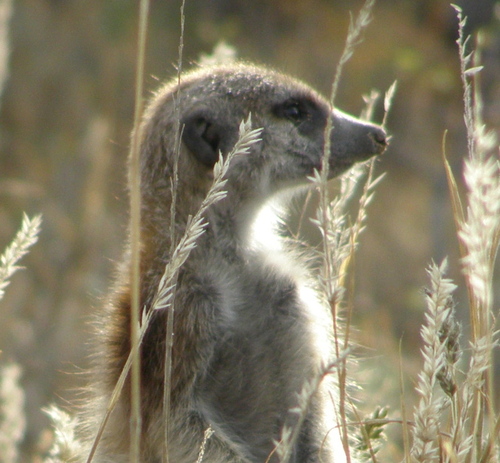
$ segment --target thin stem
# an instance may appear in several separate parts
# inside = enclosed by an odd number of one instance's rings
[[[175,99],[175,109],[176,113],[175,130],[175,154],[172,181],[172,196],[170,225],[171,253],[172,254],[174,248],[175,238],[176,218],[175,214],[177,203],[178,167],[178,162],[180,155],[181,129],[180,125],[181,113],[181,81],[183,58],[185,16],[184,12],[185,0],[183,0],[180,9],[181,28],[180,35],[178,53],[177,80],[177,91]],[[169,463],[169,459],[168,452],[169,442],[171,398],[172,356],[174,330],[175,300],[175,287],[173,290],[172,301],[168,308],[165,345],[164,374],[163,407],[164,436],[163,449],[163,462]],[[178,272],[176,271],[173,279],[174,283],[177,279]]]
[[[131,349],[134,354],[132,361],[131,388],[130,457],[130,462],[138,462],[140,453],[141,422],[140,359],[139,349],[140,323],[140,247],[141,239],[140,234],[141,212],[140,183],[140,148],[141,133],[140,122],[143,106],[143,80],[149,5],[149,0],[141,0],[139,16],[138,49],[136,71],[134,129],[130,154],[130,184],[131,206],[131,229],[130,233],[131,251]]]
[[[181,80],[183,64],[184,31],[185,21],[185,16],[184,12],[185,4],[185,0],[183,0],[180,9],[180,35],[178,51],[177,76],[177,89],[174,101],[176,117],[175,122],[175,152],[174,165],[172,179],[172,185],[171,220],[170,224],[171,252],[172,253],[176,242],[175,235],[175,215],[177,199],[178,166],[178,161],[180,154],[180,145],[182,128],[180,127],[181,111]]]
[[[405,391],[403,373],[403,364],[402,345],[402,341],[400,338],[399,347],[399,383],[400,389],[401,407],[402,425],[403,445],[405,458],[403,463],[411,463],[410,448],[410,436],[408,424],[406,407],[405,402]]]
[[[331,227],[332,208],[330,201],[328,188],[329,170],[329,163],[331,147],[331,136],[333,128],[333,114],[335,100],[340,79],[344,66],[351,57],[355,47],[360,41],[361,34],[365,27],[369,24],[371,13],[375,0],[366,0],[355,21],[351,20],[344,48],[335,72],[334,78],[332,83],[329,102],[330,106],[330,116],[327,121],[324,133],[324,148],[321,171],[317,177],[319,192],[319,226],[323,236],[323,273],[322,277],[325,284],[326,295],[332,311],[333,321],[335,354],[339,356],[341,349],[339,342],[339,335],[337,323],[340,298],[338,292],[338,285],[336,280],[341,276],[334,273],[333,251],[329,236]],[[340,402],[339,411],[342,428],[341,437],[346,456],[347,462],[351,462],[347,432],[345,404],[346,386],[346,372],[345,363],[338,369]]]

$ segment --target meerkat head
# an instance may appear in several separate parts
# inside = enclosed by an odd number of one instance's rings
[[[382,153],[387,145],[387,138],[383,128],[357,119],[332,108],[326,100],[308,86],[285,75],[258,66],[240,65],[201,69],[183,77],[179,88],[176,83],[168,85],[158,93],[146,114],[143,156],[143,167],[150,178],[157,177],[157,185],[169,186],[165,173],[170,170],[174,153],[174,137],[175,118],[181,118],[177,125],[181,131],[181,154],[179,158],[179,180],[195,194],[208,188],[213,167],[220,155],[229,152],[237,142],[239,123],[251,114],[253,128],[263,128],[260,142],[254,145],[249,154],[235,158],[228,173],[228,186],[246,196],[267,196],[290,186],[303,185],[316,169],[321,169],[325,142],[325,128],[330,117],[333,127],[330,137],[329,177],[335,177],[356,163]]]
[[[201,75],[185,87],[186,95],[181,122],[184,128],[182,140],[193,157],[210,170],[219,157],[219,152],[225,153],[233,147],[237,139],[239,122],[251,113],[254,127],[263,128],[261,143],[255,146],[250,154],[237,160],[229,176],[240,182],[259,182],[248,186],[273,191],[293,184],[303,184],[316,168],[320,170],[323,156],[327,118],[332,117],[333,128],[330,137],[329,177],[337,176],[357,162],[365,160],[384,151],[387,144],[386,134],[382,128],[362,121],[336,110],[331,110],[327,101],[306,85],[281,74],[255,67],[243,66],[239,67],[220,68]]]

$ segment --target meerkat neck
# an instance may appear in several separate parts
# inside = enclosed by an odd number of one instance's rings
[[[278,232],[283,210],[279,200],[273,199],[265,201],[258,199],[247,201],[238,201],[230,196],[212,207],[208,215],[208,235],[216,242],[207,244],[223,248],[225,253],[232,251],[236,256],[250,252],[265,250],[277,251],[281,249],[281,240]]]

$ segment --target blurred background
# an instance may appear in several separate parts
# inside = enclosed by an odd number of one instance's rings
[[[23,462],[43,448],[48,419],[39,409],[54,402],[65,408],[74,402],[81,369],[85,369],[90,316],[104,297],[123,248],[127,221],[126,164],[133,115],[138,3],[126,0],[0,0],[1,5],[12,4],[8,29],[8,71],[0,106],[0,250],[10,242],[21,223],[22,212],[44,215],[40,240],[21,264],[27,268],[15,274],[0,305],[0,362],[14,361],[21,366],[27,424]],[[364,388],[359,406],[369,412],[376,404],[391,405],[391,416],[399,418],[399,350],[401,345],[410,410],[412,400],[410,391],[420,364],[420,327],[425,306],[422,289],[427,283],[425,269],[432,259],[438,262],[449,255],[450,275],[461,286],[457,292],[458,310],[466,325],[468,321],[466,298],[459,270],[457,244],[441,153],[443,131],[448,130],[447,151],[453,170],[459,177],[466,150],[461,83],[456,43],[457,17],[447,0],[378,0],[364,39],[345,69],[337,97],[337,107],[358,115],[364,106],[363,96],[375,89],[384,93],[396,78],[399,85],[387,126],[393,137],[389,150],[377,164],[377,173],[387,172],[368,211],[368,229],[363,233],[356,261],[355,322],[361,360],[355,375]],[[184,69],[189,68],[222,40],[236,49],[240,58],[268,65],[301,78],[327,95],[344,44],[350,15],[360,10],[361,0],[185,0]],[[486,124],[493,128],[500,128],[500,5],[492,0],[456,0],[469,18],[467,31],[478,35],[485,69],[480,75]],[[146,90],[149,95],[164,80],[175,76],[180,30],[180,1],[152,0],[146,60]],[[384,452],[396,461],[399,427]],[[380,103],[374,118],[380,122],[383,114]]]

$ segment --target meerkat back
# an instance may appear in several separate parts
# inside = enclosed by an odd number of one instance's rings
[[[332,318],[299,254],[291,251],[273,226],[259,239],[255,232],[259,224],[274,220],[270,203],[308,187],[313,170],[322,168],[325,133],[328,117],[334,122],[330,136],[329,177],[334,178],[354,164],[385,151],[386,135],[380,127],[359,121],[336,110],[308,86],[285,75],[255,66],[239,64],[198,70],[183,76],[179,89],[175,83],[165,85],[152,100],[145,113],[141,131],[141,207],[140,306],[149,314],[163,273],[178,240],[183,236],[190,218],[198,211],[211,185],[220,152],[224,157],[238,141],[238,125],[251,114],[253,126],[262,128],[260,140],[249,148],[249,153],[233,158],[226,175],[226,196],[208,207],[204,215],[205,229],[177,275],[174,304],[170,414],[165,424],[163,402],[167,310],[154,311],[141,345],[141,408],[142,416],[141,463],[162,462],[165,446],[165,426],[170,436],[166,448],[171,463],[194,463],[202,447],[204,463],[275,462],[285,460],[283,446],[289,445],[289,462],[345,462],[345,454],[336,420],[335,383],[330,376],[317,382],[327,364],[335,361],[332,339]],[[87,412],[89,429],[95,431],[130,351],[130,256],[126,251],[112,293],[100,317],[94,377],[96,394]],[[101,438],[95,462],[127,462],[129,451],[130,392],[128,382]],[[176,129],[182,130],[179,157],[176,161]],[[172,208],[172,176],[176,162],[175,203]],[[309,400],[300,402],[306,392]]]

